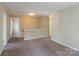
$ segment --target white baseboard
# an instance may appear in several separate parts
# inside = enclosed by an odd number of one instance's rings
[[[66,44],[53,40],[51,40],[58,43],[62,45],[67,47],[76,51],[79,51],[79,49],[74,48]]]

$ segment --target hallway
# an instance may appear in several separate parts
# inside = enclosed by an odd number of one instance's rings
[[[2,56],[69,56],[76,55],[77,56],[78,55],[79,57],[79,52],[73,50],[69,48],[57,43],[53,41],[49,40],[51,38],[39,38],[41,39],[28,40],[24,41],[23,39],[12,39],[12,41],[6,45],[4,50],[2,54]]]

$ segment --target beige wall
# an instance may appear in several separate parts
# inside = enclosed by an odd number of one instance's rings
[[[52,40],[56,41],[62,44],[77,50],[79,50],[79,5],[78,5],[68,8],[65,9],[55,13],[55,14],[52,15]]]
[[[43,17],[41,20],[41,29],[45,32],[43,33],[49,34],[49,18],[47,17]]]
[[[41,20],[38,19],[38,18],[30,16],[21,16],[20,19],[21,19],[21,23],[23,26],[22,25],[23,29],[39,29],[41,25]]]
[[[41,17],[38,17],[38,16],[20,16],[20,24],[21,24],[21,35],[24,36],[29,39],[42,38],[42,37],[48,37],[49,36],[49,20],[47,16],[41,16]],[[22,34],[23,32],[22,32],[22,28],[24,30],[24,33],[28,33],[25,35]],[[26,37],[27,36],[27,37]]]

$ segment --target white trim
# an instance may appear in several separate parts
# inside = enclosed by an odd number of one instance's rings
[[[51,41],[53,41],[65,46],[69,48],[74,50],[79,51],[79,49],[75,48],[72,47],[66,44],[53,40]]]

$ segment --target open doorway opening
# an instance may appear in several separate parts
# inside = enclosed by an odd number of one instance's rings
[[[20,23],[21,21],[20,25],[21,23],[21,29],[24,30],[24,37],[23,35],[24,39],[25,40],[36,39],[40,38],[49,37],[50,36],[49,31],[49,16],[20,16],[20,21],[21,19]]]
[[[13,18],[13,37],[17,37],[15,38],[20,37],[20,27],[19,18]]]
[[[10,36],[11,40],[13,38],[19,38],[20,36],[20,23],[19,18],[17,18],[11,17],[10,20]]]

